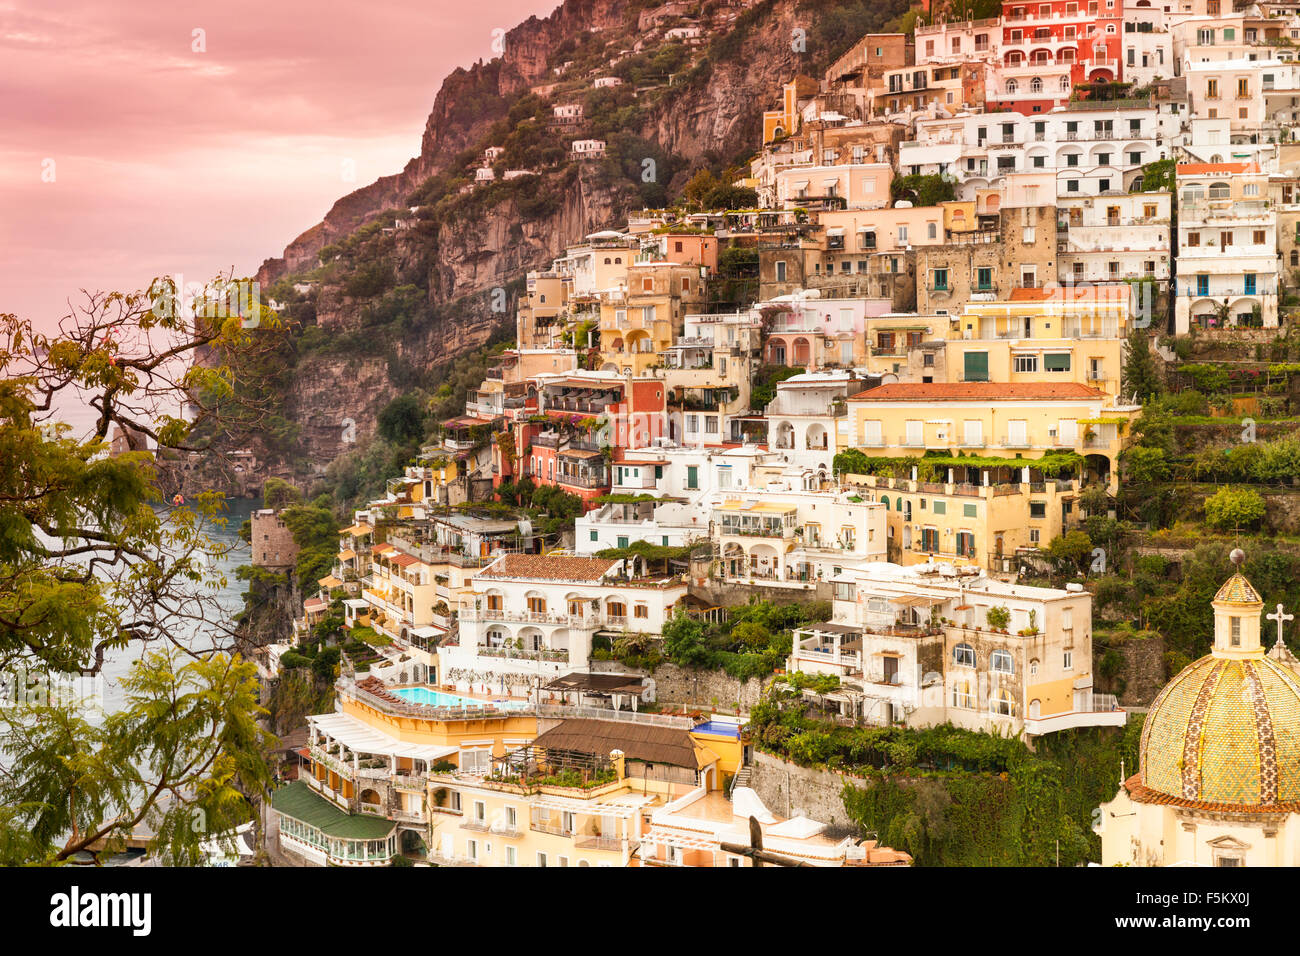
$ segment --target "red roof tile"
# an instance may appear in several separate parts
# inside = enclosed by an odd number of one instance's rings
[[[1134,775],[1124,782],[1124,786],[1133,800],[1142,803],[1174,806],[1211,812],[1230,813],[1300,813],[1300,802],[1281,802],[1267,805],[1261,804],[1244,805],[1193,800],[1163,793],[1145,786],[1141,773]]]
[[[477,577],[518,578],[548,580],[598,582],[618,562],[614,560],[583,557],[549,555],[507,554],[486,569],[478,573]]]
[[[1176,171],[1177,176],[1194,175],[1202,175],[1214,173],[1232,173],[1259,172],[1260,168],[1256,164],[1249,162],[1235,162],[1233,163],[1197,163],[1177,164]]]
[[[1045,400],[1090,400],[1105,397],[1100,390],[1080,383],[1070,382],[1053,383],[1049,382],[1000,383],[994,382],[959,382],[955,383],[893,383],[879,386],[853,395],[849,400],[862,401],[907,401],[925,402],[958,401]]]

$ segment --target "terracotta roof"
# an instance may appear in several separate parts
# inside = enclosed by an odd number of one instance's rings
[[[1009,301],[1020,302],[1062,301],[1093,302],[1109,300],[1116,301],[1127,300],[1131,294],[1128,285],[1121,283],[1107,283],[1102,282],[1083,286],[1059,286],[1039,288],[1015,288],[1010,292]]]
[[[396,550],[391,544],[385,543],[380,543],[372,546],[371,549],[372,554],[381,554]]]
[[[1142,773],[1134,775],[1124,782],[1124,786],[1133,800],[1141,803],[1176,806],[1191,809],[1224,813],[1273,814],[1300,813],[1300,802],[1295,801],[1269,804],[1238,804],[1201,801],[1178,797],[1156,791],[1144,785]]]
[[[1076,382],[1051,383],[1047,382],[1002,383],[992,382],[962,382],[958,383],[893,383],[880,386],[850,396],[851,401],[965,401],[1030,400],[1082,400],[1102,398],[1104,393],[1095,388]]]
[[[409,567],[414,564],[419,563],[419,559],[415,557],[400,553],[388,557],[388,562],[401,568]]]
[[[612,568],[617,564],[617,560],[568,556],[516,554],[505,554],[496,562],[478,573],[477,577],[517,578],[566,581],[598,582]]]
[[[1178,164],[1176,168],[1176,176],[1187,176],[1202,175],[1214,173],[1233,173],[1260,172],[1259,168],[1256,164],[1249,162],[1236,162],[1232,163],[1198,163]]]
[[[698,769],[717,759],[709,752],[697,747],[687,730],[621,721],[611,721],[588,719],[568,719],[533,739],[533,747],[608,756],[612,750],[621,750],[627,759]]]

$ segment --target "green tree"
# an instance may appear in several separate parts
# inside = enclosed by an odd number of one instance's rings
[[[1068,532],[1064,535],[1053,538],[1046,550],[1048,556],[1062,573],[1076,572],[1084,569],[1093,550],[1094,545],[1088,534],[1084,531],[1076,529]]]
[[[1205,500],[1203,507],[1207,522],[1210,526],[1220,530],[1254,529],[1266,515],[1266,505],[1264,499],[1254,489],[1224,487]]]
[[[1134,395],[1139,403],[1145,403],[1162,392],[1162,385],[1149,344],[1149,339],[1143,330],[1135,328],[1129,332],[1126,340],[1121,378],[1121,391],[1125,396]]]
[[[711,654],[704,637],[703,629],[699,622],[685,615],[678,615],[666,623],[663,630],[664,646],[664,653],[672,662],[682,667],[701,668],[708,666],[711,662]]]
[[[223,519],[224,496],[192,490],[181,496],[165,489],[168,461],[183,451],[210,455],[213,438],[241,435],[269,424],[264,377],[278,373],[285,329],[276,314],[252,301],[232,302],[229,280],[223,290],[214,283],[192,313],[180,307],[171,281],[156,282],[148,294],[90,294],[50,338],[14,315],[0,315],[0,582],[0,669],[31,674],[98,673],[109,650],[137,658],[121,685],[126,697],[121,709],[93,722],[76,703],[55,698],[6,709],[0,722],[0,749],[7,757],[0,788],[0,863],[60,863],[100,842],[110,849],[142,821],[154,827],[154,848],[173,861],[193,862],[202,837],[253,817],[252,801],[267,785],[255,667],[239,659],[237,632],[216,597],[225,580],[212,569],[226,551],[210,534]],[[96,415],[89,435],[57,424],[53,410],[77,393]],[[149,437],[158,447],[109,457],[106,441],[115,428]],[[183,402],[197,410],[192,423],[156,411]]]

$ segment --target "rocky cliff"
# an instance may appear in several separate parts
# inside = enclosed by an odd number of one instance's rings
[[[279,258],[266,260],[257,277],[268,288],[278,279],[318,270],[322,249],[332,264],[319,271],[311,308],[317,333],[354,335],[360,347],[333,356],[305,349],[286,400],[286,415],[301,426],[302,455],[319,468],[347,449],[341,423],[355,421],[358,442],[373,432],[376,413],[408,384],[392,372],[395,360],[418,373],[484,342],[492,331],[513,318],[513,299],[503,313],[494,290],[507,288],[590,232],[617,225],[646,199],[637,179],[643,151],[656,151],[663,159],[665,196],[673,196],[696,168],[716,168],[758,149],[763,109],[777,105],[782,84],[798,72],[814,72],[855,37],[864,17],[876,27],[907,7],[907,0],[757,0],[713,0],[692,6],[709,33],[674,75],[623,92],[615,122],[582,131],[545,129],[550,97],[590,104],[593,78],[615,71],[631,56],[653,54],[663,35],[641,35],[636,23],[653,4],[631,0],[567,0],[547,18],[531,18],[506,34],[503,57],[455,71],[443,82],[426,125],[421,151],[403,170],[339,199],[322,222],[295,239]],[[537,130],[528,148],[552,153],[534,177],[467,191],[463,184],[488,143],[501,143],[522,102]],[[624,138],[624,155],[601,162],[569,159],[565,139],[583,135]],[[380,220],[415,204],[419,221],[379,231]],[[858,17],[840,38],[827,24],[839,22],[848,8]],[[798,29],[809,35],[803,53],[791,42]],[[577,63],[558,77],[554,68],[572,62]],[[529,90],[543,98],[530,103]]]

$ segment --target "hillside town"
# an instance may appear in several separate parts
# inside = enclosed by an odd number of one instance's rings
[[[1174,363],[1183,338],[1255,344],[1287,327],[1300,281],[1300,144],[1291,136],[1300,108],[1300,9],[1293,3],[1230,4],[1227,0],[1005,0],[999,16],[961,20],[937,6],[911,33],[868,33],[819,76],[791,75],[764,118],[753,158],[713,190],[727,202],[638,212],[569,246],[547,268],[529,272],[515,312],[515,334],[454,418],[342,528],[330,572],[308,588],[291,640],[269,647],[261,665],[272,678],[320,635],[335,634],[341,651],[333,712],[310,714],[289,784],[274,792],[270,822],[286,857],[319,865],[640,866],[905,866],[911,854],[850,832],[843,817],[778,786],[772,757],[754,745],[752,726],[765,706],[833,727],[973,731],[1047,750],[1062,731],[1127,727],[1133,715],[1101,679],[1090,589],[1041,581],[1091,517],[1112,518],[1145,401],[1130,366],[1160,357]],[[1266,656],[1259,626],[1264,603],[1239,570],[1214,600],[1214,652],[1194,663],[1200,697],[1177,675],[1146,719],[1140,761],[1097,823],[1105,863],[1293,864],[1292,841],[1266,842],[1226,816],[1174,847],[1161,841],[1175,815],[1263,803],[1284,828],[1298,805],[1289,770],[1252,785],[1223,782],[1246,771],[1188,722],[1227,695],[1228,674],[1259,697],[1251,721],[1282,737],[1300,677],[1281,637]],[[297,548],[276,508],[251,519],[254,566],[292,568]],[[606,142],[585,135],[582,103],[554,101],[553,120],[578,162],[604,156]],[[708,32],[687,3],[670,3],[642,21],[690,47]],[[1108,550],[1090,544],[1073,558],[1082,574],[1107,571]],[[691,666],[690,641],[717,632],[734,640]],[[497,179],[495,146],[484,153],[472,190]],[[755,624],[758,608],[798,608],[778,624]],[[1227,740],[1236,732],[1225,702],[1210,723]],[[753,627],[789,638],[746,643]],[[1214,762],[1192,775],[1186,757]]]

